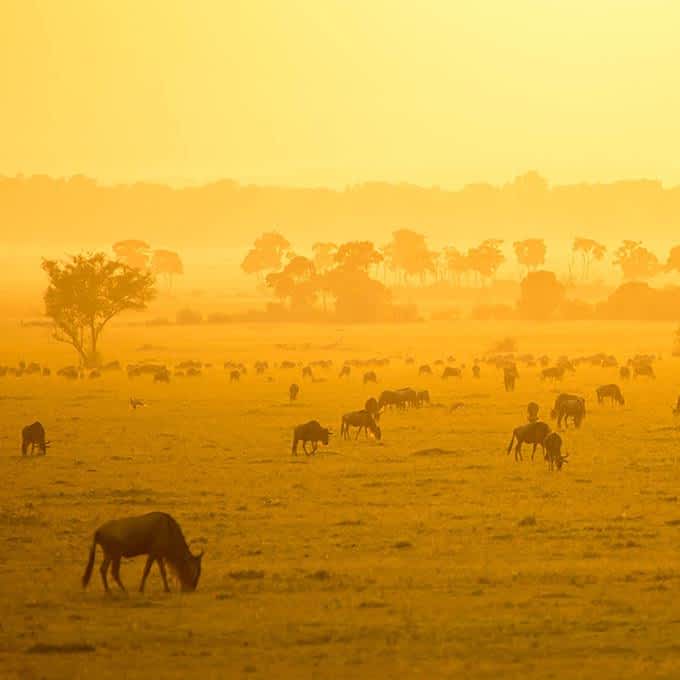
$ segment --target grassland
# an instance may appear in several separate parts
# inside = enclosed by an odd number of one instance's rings
[[[548,326],[443,323],[395,327],[230,326],[189,329],[112,328],[104,340],[108,360],[177,362],[190,357],[215,364],[203,376],[155,386],[148,377],[130,381],[122,373],[81,381],[34,377],[0,378],[0,677],[21,678],[253,677],[280,678],[374,677],[671,678],[680,676],[680,605],[673,595],[680,585],[679,431],[670,411],[680,391],[680,361],[670,357],[672,325],[578,324]],[[165,595],[155,567],[143,595],[136,593],[144,559],[125,561],[120,573],[131,594],[104,594],[97,571],[88,591],[79,586],[93,532],[103,520],[162,509],[177,517],[194,549],[205,549],[204,570],[197,593]],[[622,359],[637,352],[661,352],[656,381],[624,383],[625,407],[597,406],[593,393],[599,384],[618,381],[616,369],[581,367],[558,387],[540,382],[535,368],[521,368],[516,392],[505,394],[498,371],[485,365],[478,381],[466,371],[461,381],[419,377],[402,359],[411,354],[421,363],[452,354],[468,365],[505,334],[517,337],[520,352],[576,355],[608,350]],[[314,417],[339,432],[340,416],[384,388],[408,386],[429,389],[436,404],[465,403],[455,412],[436,407],[383,415],[383,440],[341,441],[338,435],[314,457],[290,456],[291,427]],[[517,463],[505,453],[512,428],[524,421],[527,401],[536,400],[545,419],[557,391],[565,389],[588,397],[588,414],[581,430],[563,433],[570,460],[561,473],[550,473],[543,461]],[[2,326],[0,364],[32,359],[56,368],[75,361],[67,347],[50,343],[45,330]],[[302,382],[299,371],[270,370],[271,381],[250,371],[238,386],[228,384],[223,361],[306,361],[331,357],[337,364],[319,383]],[[391,367],[378,370],[379,386],[364,386],[356,369],[348,381],[337,380],[337,365],[347,358],[390,357]],[[53,443],[46,457],[20,457],[19,429],[37,418],[43,422]],[[286,391],[292,380],[302,384],[298,403],[289,404]],[[148,408],[129,409],[130,395],[148,401]]]

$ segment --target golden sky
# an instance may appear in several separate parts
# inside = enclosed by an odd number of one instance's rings
[[[537,169],[555,183],[645,177],[680,184],[680,2],[674,0],[119,0],[4,0],[0,1],[0,173],[87,174],[107,182],[149,179],[186,183],[228,177],[249,181],[312,185],[336,185],[374,179],[456,187],[474,181],[503,182],[528,169]]]

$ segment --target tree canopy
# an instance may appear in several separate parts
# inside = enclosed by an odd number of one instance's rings
[[[46,315],[54,321],[54,339],[73,345],[78,353],[83,364],[87,366],[94,366],[99,363],[98,344],[102,331],[111,319],[127,310],[143,310],[155,295],[153,274],[138,270],[120,261],[110,259],[103,253],[73,255],[65,261],[43,259],[42,266],[49,280],[44,296]]]

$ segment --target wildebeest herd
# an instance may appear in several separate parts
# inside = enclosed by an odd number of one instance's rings
[[[154,512],[146,515],[107,522],[95,532],[83,581],[85,587],[91,578],[97,545],[103,550],[104,556],[100,571],[104,587],[108,591],[107,575],[110,567],[114,581],[124,590],[119,574],[121,558],[147,555],[140,587],[141,592],[153,563],[158,564],[165,590],[169,590],[165,566],[169,565],[177,576],[183,590],[195,590],[200,576],[202,554],[192,554],[176,521],[167,514]],[[345,440],[358,439],[363,429],[365,438],[381,441],[383,434],[380,424],[383,414],[443,405],[432,404],[429,389],[384,389],[375,397],[368,398],[361,409],[348,411],[340,418],[340,435]],[[483,363],[502,371],[504,389],[511,392],[520,376],[518,361],[529,367],[537,366],[540,379],[559,382],[568,373],[574,373],[581,363],[605,367],[618,365],[613,357],[602,354],[577,359],[559,358],[553,366],[547,365],[547,357],[498,355],[475,361],[471,371],[472,379],[479,379]],[[540,405],[533,401],[526,405],[526,421],[513,429],[506,453],[514,452],[515,461],[522,461],[522,445],[532,445],[532,461],[539,446],[549,469],[559,471],[569,459],[561,434],[540,418]],[[129,380],[151,375],[153,382],[163,383],[179,377],[197,377],[211,365],[193,361],[184,361],[171,368],[163,364],[136,364],[126,367]],[[581,395],[564,392],[557,396],[549,412],[559,430],[581,427],[586,417],[586,399]],[[304,453],[311,456],[317,452],[319,445],[328,445],[333,431],[315,419],[293,427],[292,455],[297,455],[300,443]],[[23,428],[21,435],[21,455],[36,454],[45,455],[50,444],[42,423],[35,422]],[[645,378],[655,380],[654,356],[636,356],[618,369],[621,380]],[[347,362],[339,370],[338,379],[351,379],[353,367],[367,367],[361,378],[364,385],[379,383],[378,368],[388,365],[388,359]],[[301,370],[301,378],[324,382],[314,372],[332,369],[332,361],[321,360],[304,365],[299,362],[284,361],[276,367],[286,371]],[[111,362],[95,372],[70,366],[57,370],[57,375],[70,380],[100,378],[103,372],[123,370],[119,362]],[[598,404],[626,405],[620,385],[607,383],[594,390]],[[0,376],[51,375],[50,370],[32,362],[13,368],[0,366]],[[225,362],[224,368],[231,383],[239,383],[249,370],[243,363]],[[463,379],[465,367],[445,366],[440,377]],[[263,376],[271,369],[268,361],[256,361],[253,368],[256,376]],[[288,389],[289,402],[296,401],[301,391],[300,384],[293,382]],[[416,372],[419,377],[435,377],[430,364],[421,364]],[[130,407],[134,410],[147,404],[144,400],[130,397]],[[680,396],[672,413],[680,416]],[[450,407],[451,412],[463,406],[464,402],[457,402]],[[413,358],[408,358],[406,366],[414,365]],[[443,365],[442,360],[432,364]]]

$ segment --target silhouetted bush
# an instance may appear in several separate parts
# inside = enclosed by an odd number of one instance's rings
[[[185,308],[180,310],[176,313],[176,323],[179,325],[187,325],[200,324],[203,319],[201,312],[196,311],[189,308]]]

